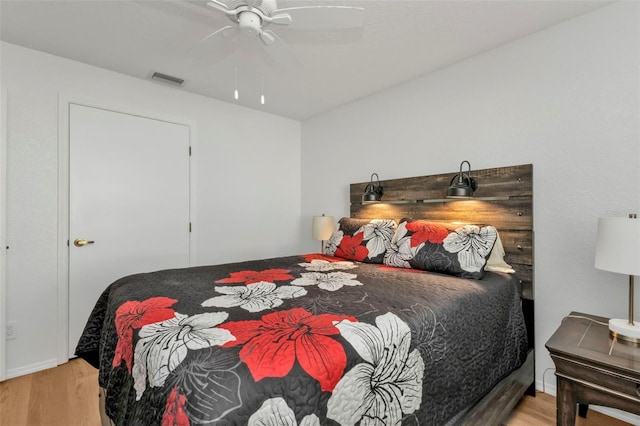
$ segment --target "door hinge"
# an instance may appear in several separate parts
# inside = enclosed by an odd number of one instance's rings
[[[189,156],[193,155],[192,154],[192,149],[190,145],[189,147]]]
[[[192,232],[192,225],[193,224],[189,223],[189,232]]]

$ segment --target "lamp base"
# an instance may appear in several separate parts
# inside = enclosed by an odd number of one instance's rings
[[[628,320],[620,319],[609,319],[609,326],[610,334],[618,339],[626,342],[630,342],[636,344],[640,344],[640,323],[636,322],[630,325]]]

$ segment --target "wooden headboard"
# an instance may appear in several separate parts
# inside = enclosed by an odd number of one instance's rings
[[[533,165],[523,165],[471,171],[471,176],[477,179],[478,187],[472,200],[455,200],[446,198],[446,191],[452,180],[459,172],[443,174],[386,180],[380,182],[384,189],[384,194],[380,203],[362,204],[362,197],[365,187],[371,182],[354,183],[350,185],[350,216],[354,218],[393,218],[399,221],[404,217],[437,221],[454,221],[492,225],[497,228],[505,250],[505,261],[512,265],[523,284],[523,299],[534,300],[533,256]]]

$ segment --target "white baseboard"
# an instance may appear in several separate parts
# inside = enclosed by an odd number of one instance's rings
[[[57,359],[53,358],[42,362],[36,363],[21,367],[12,369],[6,371],[6,379],[9,379],[33,373],[55,367],[58,365]]]
[[[640,416],[635,415],[624,411],[607,407],[595,405],[589,405],[589,410],[593,409],[593,410],[606,415],[613,418],[624,421],[633,425],[640,425]],[[547,384],[549,383],[543,385],[542,381],[538,380],[536,382],[536,388],[539,392],[544,390],[544,393],[551,395],[555,397],[557,395],[556,391],[555,380],[553,384]]]

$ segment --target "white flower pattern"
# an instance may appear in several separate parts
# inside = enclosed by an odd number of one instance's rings
[[[347,270],[352,269],[358,267],[353,262],[349,261],[342,261],[332,262],[324,260],[318,259],[314,259],[308,263],[301,263],[298,265],[304,267],[308,271],[317,272],[321,272],[337,270]]]
[[[363,426],[382,426],[399,424],[404,415],[412,413],[420,407],[422,399],[422,383],[424,372],[424,362],[417,348],[410,352],[411,338],[410,328],[394,314],[389,312],[376,318],[376,326],[360,322],[340,321],[335,324],[343,336],[354,348],[365,362],[358,364],[346,373],[335,387],[327,405],[327,417],[332,419],[345,426],[350,426],[358,423]]]
[[[366,246],[369,252],[368,257],[373,258],[385,252],[390,245],[390,242],[394,234],[396,225],[395,220],[379,219],[373,219],[371,222],[363,226],[361,230],[364,234],[363,240],[367,241]]]
[[[390,247],[385,254],[384,264],[395,267],[412,268],[408,261],[414,258],[419,247],[412,248],[410,244],[411,242],[411,237],[407,235],[406,222],[402,222],[399,226],[391,241]]]
[[[495,228],[491,226],[486,226],[481,228],[476,225],[465,225],[464,227],[457,229],[446,237],[443,242],[444,249],[451,253],[457,253],[459,263],[462,269],[469,272],[480,272],[486,263],[485,257],[490,254],[497,237],[497,232]]]
[[[284,399],[280,397],[265,400],[262,405],[248,420],[248,426],[298,426],[293,410],[289,407]],[[303,418],[299,426],[320,426],[319,418],[314,414],[310,414]]]
[[[216,286],[215,289],[218,293],[223,293],[223,296],[218,296],[208,299],[201,304],[204,307],[218,307],[229,308],[238,306],[250,312],[257,312],[276,307],[282,305],[284,299],[290,299],[306,295],[307,291],[305,289],[295,286],[283,286],[277,287],[275,283],[263,281],[249,284],[245,286]]]
[[[207,313],[194,315],[190,317],[176,312],[174,318],[160,322],[146,325],[139,330],[139,339],[135,348],[133,369],[134,387],[136,391],[136,400],[140,400],[145,389],[147,378],[151,387],[161,387],[169,375],[186,357],[188,350],[196,350],[224,344],[236,338],[227,330],[214,327],[225,321],[228,317],[228,313],[224,312]]]
[[[322,273],[320,272],[310,272],[308,273],[301,273],[301,277],[293,280],[290,284],[301,286],[311,286],[316,285],[320,288],[329,291],[334,291],[338,290],[344,286],[358,286],[363,284],[356,280],[357,276],[356,274],[341,272]]]

